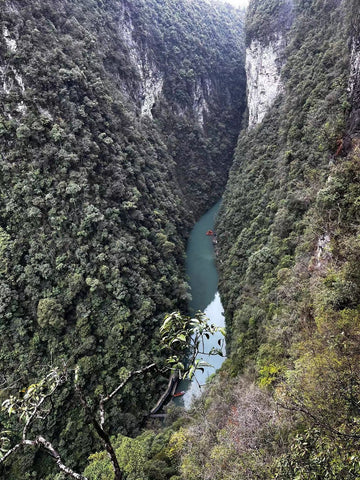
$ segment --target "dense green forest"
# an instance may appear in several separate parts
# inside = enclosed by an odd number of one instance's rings
[[[188,0],[92,0],[27,2],[0,0],[2,36],[0,42],[0,143],[0,243],[1,297],[0,400],[4,402],[0,420],[0,456],[21,439],[20,416],[31,420],[25,434],[45,435],[60,452],[64,463],[89,480],[269,480],[356,480],[360,478],[360,239],[359,234],[360,160],[360,8],[357,0],[250,0],[243,29],[243,13],[223,3]],[[188,412],[169,406],[165,422],[143,420],[168,378],[152,364],[161,364],[170,350],[162,350],[159,328],[165,313],[178,308],[185,312],[189,292],[184,275],[184,247],[188,231],[196,218],[220,196],[226,186],[217,226],[219,286],[226,317],[227,360]],[[247,128],[244,49],[257,42],[269,50],[282,38],[276,63],[281,81],[280,92],[261,123]],[[39,441],[35,447],[20,450],[0,466],[1,479],[65,480],[47,446]],[[111,436],[112,451],[98,440],[105,429]],[[122,381],[125,387],[116,399],[110,392]],[[43,419],[38,418],[37,404],[44,398]],[[121,472],[116,475],[111,454],[115,455]],[[256,59],[266,74],[267,59]],[[186,330],[178,336],[185,343]]]
[[[49,0],[37,1],[0,1],[0,213],[1,291],[0,401],[12,395],[29,398],[26,388],[39,382],[55,369],[76,370],[84,396],[91,403],[110,392],[130,371],[165,357],[159,346],[158,329],[165,313],[180,307],[185,312],[188,290],[184,272],[184,242],[194,218],[220,196],[229,169],[245,103],[243,14],[221,4],[210,8],[205,2],[159,0],[143,1]],[[101,446],[91,428],[74,386],[73,372],[51,398],[51,411],[32,426],[32,435],[46,434],[69,465],[81,470],[89,454]],[[156,401],[167,377],[150,373],[140,381],[134,382],[108,406],[109,432],[137,433],[143,418]],[[54,478],[51,458],[30,447],[15,459],[0,466],[2,478]],[[20,435],[16,420],[2,412],[0,429],[12,444]],[[41,395],[51,387],[41,385]]]
[[[185,453],[184,473],[190,459],[191,469],[183,478],[205,478],[354,479],[360,476],[360,429],[359,321],[360,287],[358,246],[359,236],[358,200],[359,196],[358,86],[354,77],[349,83],[350,74],[356,60],[355,52],[358,44],[359,4],[351,1],[295,1],[265,0],[251,2],[247,20],[249,41],[258,38],[264,43],[272,42],[275,24],[286,35],[285,62],[281,72],[283,91],[261,124],[240,136],[218,226],[220,249],[220,288],[227,318],[229,359],[209,406],[211,423],[203,432],[211,432],[218,421],[221,434],[214,435],[205,448],[212,453],[196,461],[196,440],[202,433],[188,434],[194,447]],[[221,390],[230,376],[232,384],[228,390],[230,411],[219,418],[216,412]],[[293,6],[284,29],[284,7]]]
[[[306,1],[254,0],[250,3],[246,22],[247,46],[255,39],[269,46],[280,34],[286,37],[281,63],[282,92],[261,123],[250,130],[244,129],[240,135],[218,223],[220,289],[226,314],[228,359],[203,396],[194,403],[192,410],[158,433],[148,430],[134,441],[119,436],[118,453],[130,478],[193,480],[296,479],[360,479],[360,377],[359,320],[360,288],[359,265],[359,88],[359,41],[360,9],[356,1]],[[86,472],[92,480],[109,463],[103,453],[94,457]],[[142,458],[142,470],[124,459],[127,451]]]

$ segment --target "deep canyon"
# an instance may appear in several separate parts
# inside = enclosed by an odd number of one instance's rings
[[[219,0],[0,0],[0,405],[0,475],[1,479],[63,480],[68,477],[92,480],[152,480],[357,479],[360,475],[360,387],[359,362],[360,297],[359,254],[360,10],[357,0],[251,0],[246,12]],[[168,405],[163,422],[147,415],[165,388],[170,374],[160,329],[165,315],[178,310],[184,317],[208,306],[207,300],[191,306],[185,255],[192,226],[223,197],[215,225],[218,277],[201,264],[191,266],[194,298],[198,298],[206,281],[212,279],[210,304],[218,287],[226,319],[226,359],[200,396],[185,410]]]

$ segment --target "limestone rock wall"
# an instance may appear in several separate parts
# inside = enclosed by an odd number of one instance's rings
[[[119,26],[119,31],[128,50],[130,60],[138,76],[139,81],[136,96],[140,101],[140,107],[141,115],[152,118],[152,110],[163,89],[164,80],[164,76],[155,63],[149,56],[147,50],[137,43],[134,34],[134,26],[130,14],[124,5]],[[124,93],[127,93],[125,88]]]
[[[352,106],[352,110],[350,114],[350,130],[351,134],[355,134],[360,135],[360,36],[358,35],[353,38],[351,51],[350,64],[350,69],[349,86],[348,88],[350,101]]]
[[[17,69],[13,66],[11,61],[6,60],[2,63],[0,63],[0,93],[8,95],[13,91],[18,91],[21,97],[25,92],[25,86],[23,78]],[[15,37],[15,33],[9,31],[8,27],[4,27],[2,33],[3,40],[5,43],[5,49],[10,53],[14,54],[17,50],[17,42]],[[26,113],[26,106],[22,100],[18,104],[16,111],[21,114]],[[9,112],[7,117],[11,118],[11,114]]]
[[[280,36],[274,41],[272,41],[265,45],[255,38],[246,50],[247,97],[249,114],[249,128],[253,127],[262,121],[264,117],[276,98],[283,88],[280,76],[281,64],[281,57],[285,44],[284,38]]]

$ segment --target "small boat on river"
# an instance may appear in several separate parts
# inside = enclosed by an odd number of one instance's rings
[[[185,391],[181,391],[181,392],[176,393],[172,396],[175,397],[179,397],[185,394]]]

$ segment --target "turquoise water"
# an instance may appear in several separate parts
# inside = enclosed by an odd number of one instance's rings
[[[197,310],[204,311],[210,322],[218,326],[224,326],[225,322],[220,296],[217,290],[218,286],[218,276],[215,264],[215,253],[211,237],[206,236],[207,230],[214,230],[215,219],[220,207],[220,202],[210,209],[195,225],[190,235],[187,248],[186,269],[192,297],[189,303],[190,314],[194,314]],[[190,405],[192,397],[198,395],[201,390],[201,386],[205,384],[208,377],[218,369],[224,361],[224,357],[216,356],[199,355],[198,357],[210,363],[213,367],[206,367],[204,373],[200,372],[196,372],[196,380],[191,381],[184,381],[179,384],[178,391],[186,391],[185,395],[176,399],[175,402],[188,408]],[[218,340],[223,338],[222,334],[218,333],[205,342],[205,353],[213,347],[218,348]]]

